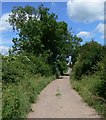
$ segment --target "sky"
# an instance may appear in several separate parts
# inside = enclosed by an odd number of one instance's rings
[[[90,41],[93,39],[99,43],[103,45],[104,45],[104,25],[105,27],[104,20],[104,1],[106,0],[68,0],[64,2],[54,2],[53,1],[51,2],[2,2],[2,4],[1,8],[2,12],[0,16],[0,33],[2,33],[2,38],[0,38],[1,39],[2,39],[0,43],[0,53],[5,54],[6,54],[9,48],[13,45],[12,40],[13,37],[17,37],[19,36],[15,33],[17,32],[13,32],[12,28],[6,20],[8,19],[10,13],[13,8],[13,6],[21,6],[26,7],[24,6],[28,5],[32,6],[36,8],[37,7],[42,3],[46,7],[50,8],[50,12],[52,13],[52,12],[58,15],[58,21],[65,21],[68,25],[68,29],[72,28],[73,33],[79,37],[81,37],[83,40],[83,44],[86,42]]]

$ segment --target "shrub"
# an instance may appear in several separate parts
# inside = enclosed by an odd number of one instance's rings
[[[27,74],[24,75],[23,80],[19,81],[17,85],[13,83],[9,84],[3,85],[3,101],[2,116],[4,120],[17,119],[21,118],[25,118],[27,113],[30,109],[28,108],[30,108],[30,104],[36,101],[37,97],[37,96],[43,88],[47,86],[53,79],[55,77],[43,77],[27,73]]]
[[[2,111],[2,116],[3,118],[9,120],[7,119],[18,118],[16,119],[23,117],[25,117],[26,111],[28,109],[29,105],[29,95],[28,97],[26,93],[28,92],[25,92],[25,89],[24,92],[22,86],[18,85],[19,86],[12,84],[11,86],[11,84],[5,89],[3,89],[3,103],[2,108],[3,106]]]
[[[74,76],[76,79],[80,79],[82,75],[86,74],[87,75],[95,73],[96,70],[97,72],[97,66],[98,62],[100,62],[103,57],[104,53],[103,52],[103,47],[99,44],[96,42],[92,41],[90,42],[89,42],[83,45],[82,46],[80,50],[79,55],[77,58],[77,62],[75,63],[73,71],[74,71]]]
[[[92,58],[97,58],[97,60],[95,60],[95,64],[93,66],[93,61],[90,62],[90,61],[87,63],[92,63],[90,67],[85,66],[85,63],[90,59],[86,58],[86,56],[89,57],[86,55],[85,54],[85,59],[83,60],[82,58],[82,63],[80,59],[84,56],[79,56],[80,60],[79,58],[75,64],[74,69],[73,68],[71,79],[72,77],[71,83],[72,81],[73,88],[77,90],[83,98],[89,105],[94,107],[97,111],[105,117],[106,117],[106,56],[105,52],[106,52],[104,48],[101,46],[100,52],[101,52],[99,57],[96,56],[97,53],[99,53],[99,49],[98,50],[98,52],[94,51],[95,54],[91,53],[95,56],[92,56]],[[87,72],[85,73],[84,74],[84,69]],[[78,80],[80,79],[80,81],[76,81]],[[92,49],[91,51],[93,52]],[[98,48],[100,47],[96,47]],[[89,53],[88,51],[87,53]]]
[[[21,55],[13,56],[7,56],[3,57],[3,61],[2,70],[3,72],[2,79],[4,83],[13,83],[18,84],[16,83],[21,81],[19,80],[22,80],[25,73],[28,72],[32,74],[38,74],[36,73],[46,76],[50,76],[52,74],[52,70],[49,64],[47,64],[47,61],[41,56],[35,57],[37,56],[32,55],[20,54]]]
[[[3,93],[3,98],[2,115],[3,119],[10,120],[10,119],[14,119],[25,118],[26,113],[29,111],[30,104],[36,101],[37,97],[37,96],[43,88],[53,80],[53,77],[44,77],[47,76],[52,76],[52,71],[50,66],[48,65],[45,57],[40,55],[39,56],[35,56],[30,54],[22,53],[23,54],[16,55],[4,56],[2,57],[3,61],[2,70],[2,75],[3,87],[2,85]]]
[[[97,91],[99,86],[100,86],[101,80],[101,76],[98,72],[92,75],[87,76],[83,76],[83,78],[79,81],[73,80],[73,77],[71,80],[72,85],[75,90],[79,92],[79,93],[82,97],[85,102],[88,103],[89,106],[91,106],[97,110],[97,112],[105,116],[106,116],[106,102],[102,97],[98,95]]]
[[[3,58],[2,65],[2,74],[3,72],[2,78],[3,82],[8,83],[12,82],[10,83],[16,83],[20,81],[22,78],[23,80],[23,76],[24,72],[22,68],[22,64],[20,64],[20,63],[17,59],[13,59],[11,56],[10,58],[9,57]],[[12,59],[14,60],[11,60]]]
[[[106,100],[106,55],[101,62],[99,64],[99,70],[101,78],[101,81],[97,89],[97,91],[98,95],[102,97]]]

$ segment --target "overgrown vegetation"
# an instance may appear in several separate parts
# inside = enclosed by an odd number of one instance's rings
[[[44,87],[50,82],[54,79],[53,75],[60,71],[56,70],[55,64],[57,56],[59,56],[59,60],[58,65],[61,73],[66,70],[66,66],[65,57],[68,55],[72,55],[74,59],[72,60],[75,61],[75,57],[78,53],[80,42],[82,42],[82,39],[72,34],[72,32],[68,30],[68,26],[66,25],[68,24],[63,21],[57,22],[58,16],[53,13],[49,13],[49,9],[44,7],[45,6],[41,5],[37,8],[36,8],[29,6],[22,7],[20,6],[14,7],[9,17],[8,21],[13,28],[14,32],[18,33],[18,37],[12,40],[14,44],[11,50],[9,50],[9,55],[7,56],[2,56],[3,63],[2,70],[3,93],[3,107],[2,114],[3,119],[10,120],[17,118],[17,119],[26,117],[26,113],[29,111],[30,105],[30,104],[36,100],[37,96]]]
[[[54,79],[54,78],[50,72],[51,70],[47,64],[43,61],[40,62],[36,60],[37,58],[33,56],[29,56],[29,57],[24,55],[20,55],[18,56],[7,56],[3,57],[3,73],[2,77],[3,87],[3,106],[2,115],[4,119],[9,120],[7,119],[18,118],[24,118],[27,112],[29,111],[30,105],[32,103],[37,99],[37,96],[44,87]],[[49,77],[40,76],[44,74]],[[36,73],[40,72],[39,73],[39,74]],[[41,60],[40,58],[39,60]]]
[[[81,80],[81,76],[85,75],[89,75],[95,73],[95,70],[96,72],[98,68],[97,65],[102,59],[104,54],[103,47],[104,46],[102,46],[96,42],[92,41],[83,45],[82,46],[80,49],[77,59],[77,60],[74,67],[73,72],[74,70],[74,75],[75,79],[79,80],[80,78]]]
[[[97,43],[97,42],[92,41],[90,42],[85,44],[80,48],[79,57],[78,55],[77,60],[73,68],[72,75],[72,80],[73,88],[78,91],[83,98],[89,105],[94,107],[101,115],[106,116],[106,64],[105,47]]]
[[[9,52],[9,56],[2,56],[2,63],[3,61],[2,70],[2,75],[3,105],[2,114],[3,119],[7,120],[11,120],[15,118],[19,119],[20,118],[25,118],[27,113],[30,109],[30,104],[36,100],[38,95],[42,89],[54,79],[54,75],[58,73],[60,68],[60,74],[67,69],[65,59],[67,55],[71,55],[73,64],[72,78],[72,82],[73,86],[81,95],[88,104],[93,106],[100,113],[106,117],[106,63],[105,48],[96,42],[92,41],[81,46],[80,43],[82,39],[77,37],[76,35],[72,34],[72,31],[68,30],[68,24],[63,21],[58,21],[58,16],[53,13],[49,13],[49,8],[45,8],[42,4],[38,8],[30,7],[32,6],[20,7],[14,7],[12,11],[8,21],[13,28],[13,29],[18,35],[18,37],[12,40],[14,44]],[[57,68],[57,56],[59,56],[58,69]],[[57,93],[57,96],[61,94]]]

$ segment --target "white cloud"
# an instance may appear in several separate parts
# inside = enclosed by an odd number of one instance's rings
[[[0,19],[0,31],[6,31],[12,28],[9,24],[9,23],[5,21],[8,20],[9,16],[10,13],[5,13],[7,14],[3,14]]]
[[[97,34],[101,34],[101,37],[103,40],[104,36],[104,25],[106,28],[106,24],[100,23],[93,29],[93,30],[89,32],[85,31],[81,31],[78,33],[77,34],[78,37],[89,38],[94,38]]]
[[[0,46],[0,53],[3,55],[7,55],[8,53],[8,49],[9,51],[10,47],[4,46]]]
[[[86,0],[86,3],[85,0],[69,0],[67,3],[67,9],[68,13],[71,18],[72,19],[76,21],[83,22],[92,22],[98,20],[103,20],[104,18],[104,1],[106,0]]]
[[[97,34],[100,33],[101,34],[101,38],[104,39],[106,39],[106,34],[105,36],[106,28],[106,24],[102,23],[99,23],[94,30],[93,33]]]
[[[88,38],[90,36],[90,32],[82,31],[81,31],[76,35],[79,37],[83,37]]]
[[[103,35],[104,31],[104,24],[103,23],[99,23],[95,29],[94,31],[97,32],[102,33]]]

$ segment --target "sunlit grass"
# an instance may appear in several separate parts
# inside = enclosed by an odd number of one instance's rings
[[[48,77],[39,76],[35,75],[31,76],[32,75],[27,74],[22,81],[17,84],[18,85],[12,84],[7,85],[9,86],[3,86],[3,114],[2,116],[8,120],[8,119],[13,118],[26,118],[26,114],[28,113],[30,109],[30,105],[35,102],[36,102],[38,94],[54,79],[54,76]]]
[[[96,74],[89,76],[84,76],[81,80],[77,81],[72,79],[71,80],[72,85],[75,90],[78,91],[78,92],[86,103],[88,103],[89,106],[91,106],[96,109],[97,112],[101,115],[106,116],[106,101],[102,98],[98,96],[97,91],[96,89],[98,85],[100,82],[100,76]]]

